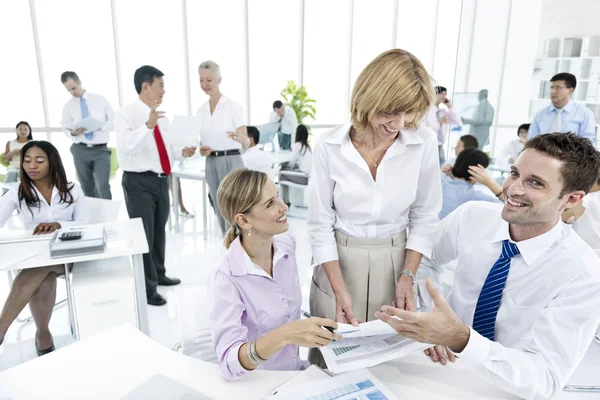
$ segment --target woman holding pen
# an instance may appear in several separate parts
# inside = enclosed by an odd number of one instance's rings
[[[295,239],[287,232],[289,228],[286,217],[287,206],[278,198],[276,186],[264,173],[241,168],[228,174],[222,181],[217,193],[220,212],[231,226],[223,242],[228,249],[211,275],[209,281],[209,312],[214,348],[219,361],[219,367],[227,380],[237,380],[256,368],[271,370],[300,370],[308,366],[308,362],[299,359],[298,346],[313,348],[327,345],[333,340],[341,340],[341,336],[331,332],[327,327],[336,329],[337,325],[333,320],[321,318],[300,319],[302,298],[295,255]]]

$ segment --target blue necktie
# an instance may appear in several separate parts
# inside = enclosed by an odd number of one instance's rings
[[[89,116],[89,112],[86,100],[82,97],[80,99],[81,113],[82,119],[83,119]],[[84,133],[86,139],[90,141],[92,140],[94,136],[94,132]]]
[[[476,307],[473,320],[473,329],[483,336],[491,340],[494,340],[495,327],[496,319],[499,308],[500,302],[509,272],[512,257],[518,255],[519,251],[516,245],[505,239],[502,244],[502,252],[499,259],[495,263],[489,273],[481,290]]]

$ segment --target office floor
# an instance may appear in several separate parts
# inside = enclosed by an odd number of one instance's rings
[[[214,217],[209,213],[209,233],[206,241],[202,233],[202,219],[201,186],[199,182],[183,181],[184,205],[196,216],[192,219],[182,218],[181,233],[169,232],[167,238],[167,275],[181,279],[184,286],[204,283],[220,254],[224,251],[221,238],[217,231]],[[174,288],[159,287],[159,292],[168,299],[168,305],[160,307],[148,306],[150,329],[150,337],[170,349],[179,339],[179,331],[174,304],[173,293]],[[311,253],[306,225],[306,209],[299,209],[294,207],[288,214],[290,229],[297,239],[297,248],[296,253],[303,296],[303,307],[308,308],[308,300],[312,271],[310,267]],[[34,343],[35,328],[33,324],[22,325],[15,322],[8,331],[4,353],[0,357],[0,371],[19,364],[36,357]],[[600,385],[600,378],[597,372],[600,365],[600,346],[593,344],[584,360],[569,383],[584,385]],[[61,307],[55,311],[50,326],[54,335],[56,348],[60,348],[68,345],[74,341],[69,335],[69,328],[67,308]],[[4,273],[0,273],[0,306],[2,306],[8,292],[8,283]],[[120,182],[119,176],[112,183],[112,191],[114,200],[123,200],[122,188],[114,182]],[[58,280],[58,299],[65,298],[64,281]],[[124,203],[121,208],[120,218],[127,218]],[[28,316],[30,311],[26,308],[21,316]],[[301,356],[306,359],[306,351],[302,351]]]

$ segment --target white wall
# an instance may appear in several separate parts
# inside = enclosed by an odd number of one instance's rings
[[[600,1],[596,0],[543,0],[541,19],[539,34],[538,57],[541,57],[544,40],[549,38],[564,37],[580,37],[600,34]]]

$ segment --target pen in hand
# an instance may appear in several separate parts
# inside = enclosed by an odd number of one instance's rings
[[[311,314],[306,311],[302,310],[302,315],[306,318],[312,318],[313,316]],[[328,326],[324,326],[322,327],[333,333],[334,333],[334,328]]]

